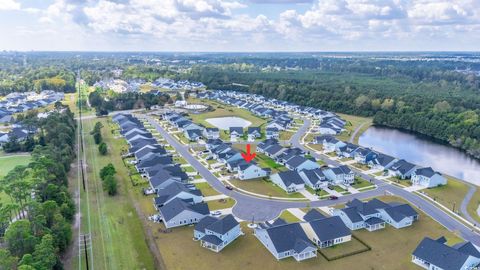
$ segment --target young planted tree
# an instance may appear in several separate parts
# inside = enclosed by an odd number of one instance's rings
[[[106,143],[102,142],[102,144],[101,142],[98,148],[101,155],[106,155],[108,151],[108,147],[107,147]]]
[[[103,184],[104,188],[110,196],[112,196],[116,195],[117,191],[117,181],[113,175],[107,175],[103,181]]]

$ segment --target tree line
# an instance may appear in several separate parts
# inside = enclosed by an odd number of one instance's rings
[[[233,70],[224,66],[197,66],[184,76],[203,82],[211,89],[240,90],[288,101],[301,105],[310,106],[336,112],[373,117],[374,124],[406,129],[426,135],[463,149],[475,157],[480,158],[480,99],[479,90],[473,85],[456,81],[442,80],[422,81],[418,82],[404,77],[369,75],[347,72],[335,72],[316,70],[282,71],[274,72],[244,71]],[[244,84],[248,87],[240,87],[236,84]]]
[[[44,144],[37,144],[32,153],[32,162],[26,166],[17,166],[2,179],[0,183],[1,191],[7,195],[8,200],[0,201],[0,233],[3,237],[2,246],[0,250],[0,269],[19,269],[23,270],[38,269],[63,269],[59,256],[66,250],[72,239],[72,232],[71,225],[76,211],[73,199],[67,188],[68,184],[67,174],[70,170],[70,165],[77,154],[74,148],[76,126],[73,113],[66,106],[58,110],[53,111],[47,118],[38,120],[38,127],[43,135]]]
[[[112,91],[110,91],[98,88],[96,90],[90,93],[88,98],[91,106],[95,108],[98,115],[107,115],[111,111],[124,110],[128,110],[142,108],[150,108],[155,105],[162,106],[167,103],[171,103],[172,101],[171,97],[167,94],[163,93],[156,95],[150,92],[146,93],[137,92],[119,93],[115,93]]]

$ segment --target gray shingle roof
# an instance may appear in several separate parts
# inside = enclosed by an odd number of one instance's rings
[[[303,217],[303,219],[308,222],[311,221],[318,219],[322,219],[326,217],[325,216],[319,212],[319,211],[315,209],[310,209]]]
[[[164,220],[168,222],[170,220],[179,214],[184,211],[190,211],[195,212],[199,214],[206,215],[210,214],[209,213],[208,205],[206,203],[190,204],[178,198],[176,198],[171,201],[159,209],[160,212]]]
[[[425,237],[413,252],[412,254],[417,257],[434,265],[443,269],[453,270],[460,269],[465,263],[469,255],[458,250],[452,247],[447,246],[440,241],[437,241],[427,237]]]
[[[346,226],[343,222],[340,217],[336,216],[331,216],[333,217],[328,217],[311,221],[309,223],[317,236],[318,236],[320,241],[326,241],[335,239],[346,236],[351,235],[351,231]]]
[[[300,184],[304,184],[304,182],[300,175],[295,171],[285,171],[283,172],[279,172],[278,174],[281,180],[286,186],[290,186],[292,183],[297,185]]]

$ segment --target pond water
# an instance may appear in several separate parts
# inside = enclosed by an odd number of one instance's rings
[[[427,137],[396,129],[384,127],[372,126],[364,133],[359,137],[359,144],[365,147],[369,147],[385,154],[404,159],[415,164],[422,166],[429,166],[438,171],[480,186],[480,161],[453,147],[435,141]]]
[[[252,124],[251,122],[239,117],[220,117],[216,118],[210,118],[206,119],[206,122],[220,129],[225,130],[229,130],[230,127],[240,127],[245,128],[251,125]]]

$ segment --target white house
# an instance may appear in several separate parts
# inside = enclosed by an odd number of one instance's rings
[[[238,165],[238,178],[241,180],[245,180],[266,177],[268,174],[270,172],[260,167],[251,161],[250,163],[246,163]]]
[[[229,214],[221,218],[217,218],[209,216],[204,217],[201,221],[196,224],[194,230],[194,237],[196,240],[200,240],[201,246],[216,252],[219,252],[225,247],[239,237],[242,233],[240,225],[233,215]]]
[[[171,228],[175,227],[184,226],[197,223],[207,215],[210,213],[207,203],[192,204],[178,198],[176,198],[171,201],[158,209],[162,220],[166,228]]]
[[[297,192],[304,189],[305,188],[305,184],[303,180],[297,171],[284,171],[270,176],[271,181],[283,189],[288,193],[292,193]]]
[[[440,185],[446,185],[447,183],[447,179],[440,173],[435,171],[430,167],[427,167],[423,168],[419,168],[414,171],[411,175],[411,181],[413,185],[419,185],[428,188],[436,187]]]
[[[327,179],[334,184],[338,184],[349,185],[354,183],[354,179],[355,175],[353,171],[347,166],[345,165],[340,165],[342,166],[329,168],[324,170],[323,172]]]

